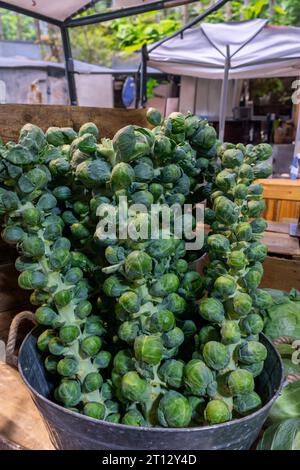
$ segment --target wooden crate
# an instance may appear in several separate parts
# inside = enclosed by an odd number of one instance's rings
[[[279,179],[261,179],[257,181],[262,183],[264,187],[263,195],[267,206],[264,216],[267,220],[280,222],[284,219],[294,219],[298,220],[300,215],[300,181],[298,180],[294,181],[289,179]]]
[[[39,126],[44,130],[51,126],[65,127],[68,126],[72,127],[76,130],[79,130],[80,126],[86,122],[93,122],[100,128],[101,136],[112,138],[119,129],[127,125],[132,124],[139,125],[146,128],[149,125],[146,119],[146,113],[144,109],[114,109],[83,107],[48,105],[36,105],[0,104],[0,135],[4,141],[12,140],[17,141],[21,127],[27,123],[31,123]]]

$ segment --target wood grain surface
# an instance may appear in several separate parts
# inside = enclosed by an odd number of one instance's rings
[[[121,128],[127,125],[132,124],[148,127],[145,109],[130,109],[130,110],[114,108],[113,109],[84,107],[49,105],[32,105],[10,104],[0,104],[0,135],[5,142],[11,140],[17,140],[19,135],[20,129],[27,123],[31,123],[39,126],[44,130],[51,126],[64,127],[73,127],[76,131],[86,122],[93,122],[100,128],[101,136],[110,138]]]

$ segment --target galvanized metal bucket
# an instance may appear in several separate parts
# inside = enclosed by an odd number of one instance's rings
[[[20,373],[26,385],[48,428],[52,442],[57,449],[72,450],[184,450],[220,450],[224,449],[239,450],[249,449],[257,437],[272,405],[280,393],[283,383],[283,370],[280,357],[272,344],[265,336],[261,334],[261,340],[268,350],[268,356],[262,373],[257,379],[256,388],[263,400],[263,407],[258,411],[246,417],[217,425],[182,429],[148,428],[140,428],[96,420],[68,410],[54,403],[50,399],[55,385],[46,374],[43,364],[43,359],[36,347],[37,338],[40,332],[40,328],[36,328],[27,335],[20,349],[18,364]]]

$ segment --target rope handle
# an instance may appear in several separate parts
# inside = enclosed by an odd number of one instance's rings
[[[272,341],[275,347],[276,346],[283,344],[292,345],[295,340],[295,338],[288,336],[281,336]],[[300,381],[300,373],[293,373],[295,374],[290,374],[286,376],[284,385],[286,385],[293,382]]]
[[[10,326],[8,338],[6,346],[6,363],[15,367],[17,367],[17,363],[18,361],[17,356],[15,353],[15,349],[17,338],[18,331],[20,323],[22,323],[24,319],[32,321],[35,325],[37,324],[35,316],[32,312],[28,311],[24,311],[19,313],[14,317]]]

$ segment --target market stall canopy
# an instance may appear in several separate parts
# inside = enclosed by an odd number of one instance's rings
[[[229,79],[294,76],[298,76],[300,72],[300,49],[299,44],[300,28],[294,27],[268,25],[266,20],[257,19],[243,22],[214,24],[204,23],[198,27],[187,30],[182,35],[169,40],[157,48],[150,46],[149,64],[167,73],[213,79],[223,79],[227,46],[229,50]]]
[[[8,0],[4,2],[3,1],[1,6],[5,6],[6,3],[8,9],[12,6],[20,8],[24,10],[28,11],[28,14],[32,13],[36,13],[45,17],[61,21],[65,20],[76,13],[83,8],[90,4],[96,3],[89,0],[69,0],[65,1],[59,0],[53,0],[49,1],[41,0]]]

